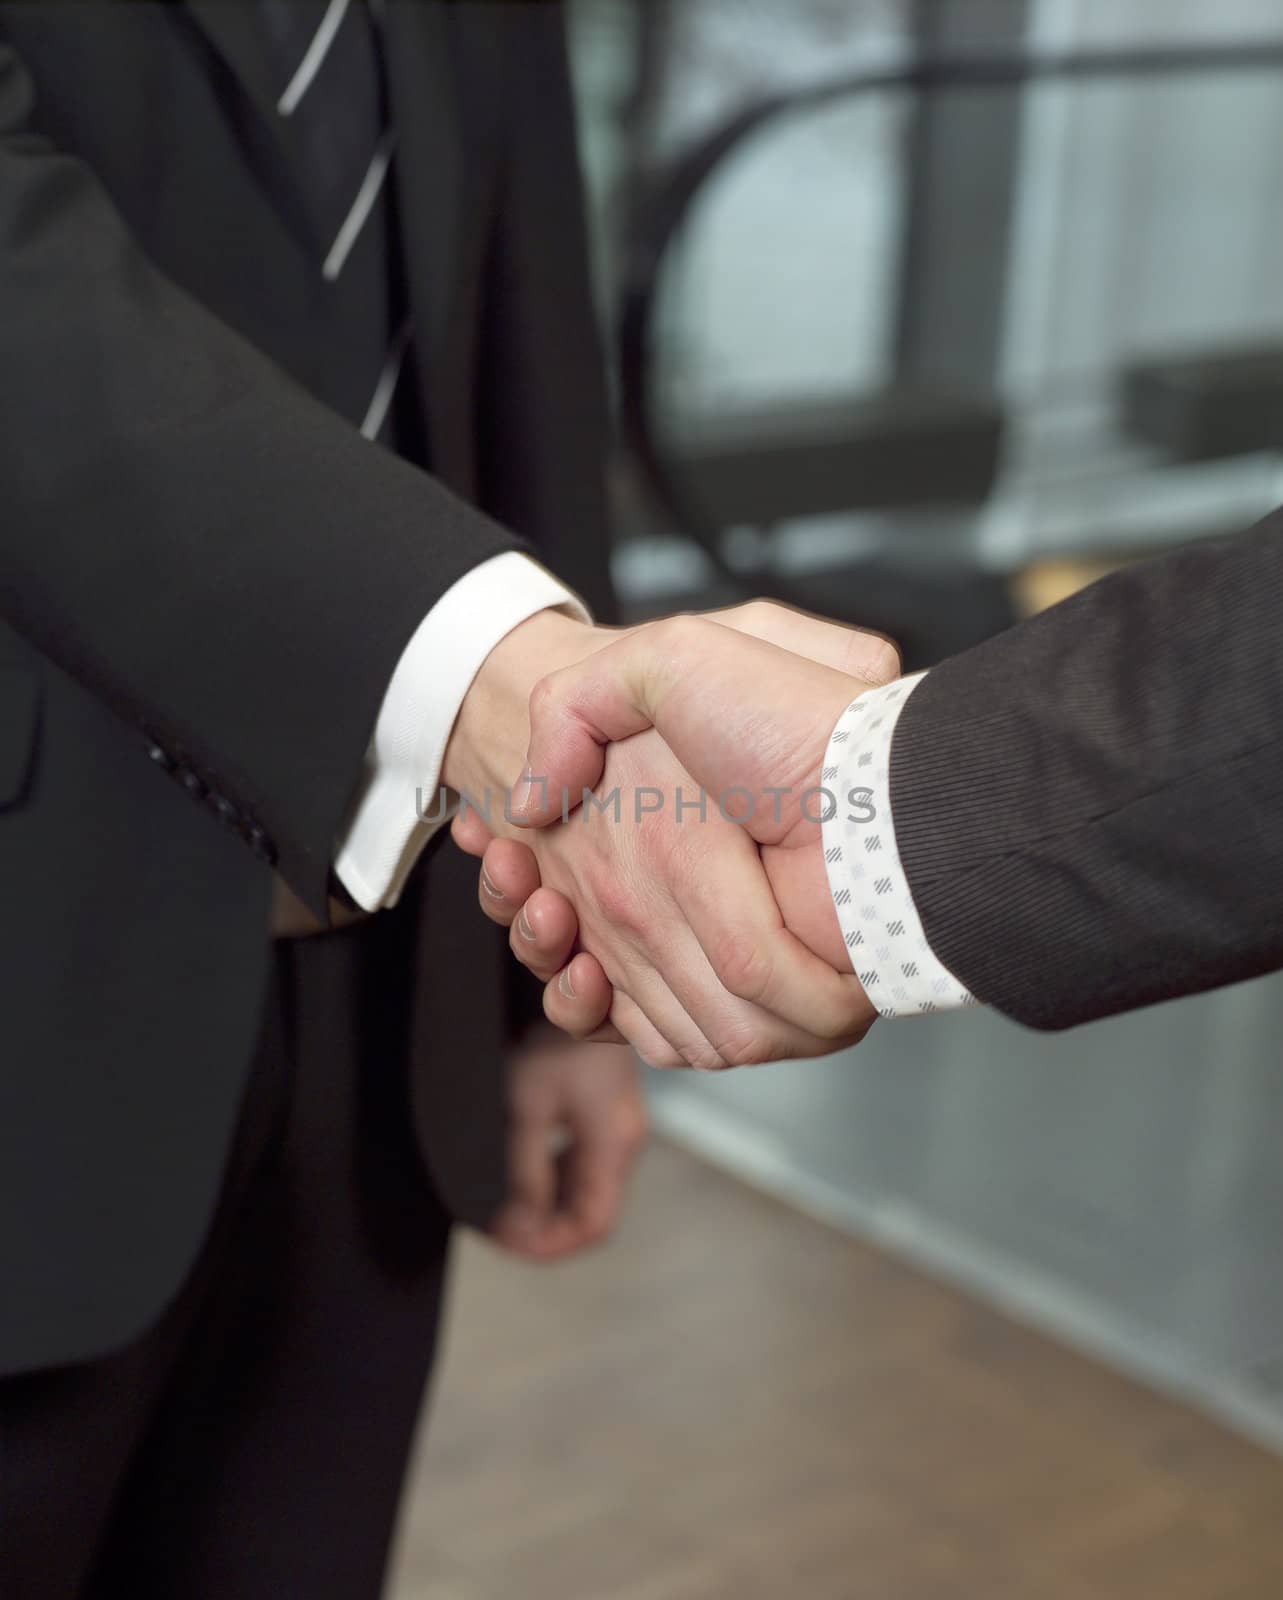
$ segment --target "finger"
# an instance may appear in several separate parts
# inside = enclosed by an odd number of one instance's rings
[[[539,888],[521,907],[511,925],[509,941],[514,956],[538,978],[547,981],[562,970],[570,959],[578,932],[578,921],[572,906],[565,896],[551,889]]]
[[[735,968],[727,975],[741,987],[738,993],[723,983],[705,956],[700,971],[692,959],[690,989],[678,981],[673,987],[677,1000],[697,1015],[701,1031],[716,1053],[716,1061],[687,1060],[696,1070],[717,1070],[781,1060],[804,1059],[825,1055],[860,1042],[874,1019],[863,990],[854,979],[834,982],[833,970],[802,946],[800,960],[779,972],[780,958],[775,958],[771,984],[741,978]],[[786,929],[778,936],[791,947],[798,943]]]
[[[477,857],[481,857],[494,836],[474,807],[469,806],[457,811],[451,823],[451,835],[456,845],[466,854]]]
[[[839,973],[803,945],[786,927],[757,852],[745,835],[746,852],[708,852],[701,860],[701,870],[677,875],[674,887],[676,904],[721,986],[732,996],[794,1030],[788,1052],[806,1055],[829,1052],[864,1036],[871,1020],[864,991],[852,972]],[[733,1062],[741,1056],[741,1040],[721,1034],[717,1021],[695,1013],[723,1057]],[[748,1020],[744,1013],[730,1013],[740,1026]],[[735,906],[734,918],[727,918],[727,905]],[[679,989],[678,1001],[691,1003]],[[750,1046],[750,1058],[762,1059]]]
[[[628,980],[662,1010],[662,1029],[654,1025],[633,997],[614,990],[603,968],[593,955],[582,952],[545,984],[544,1012],[551,1024],[578,1040],[628,1042],[646,1063],[663,1068],[687,1066],[713,1071],[751,1055],[753,1060],[808,1057],[829,1052],[858,1036],[864,1016],[863,993],[853,984],[833,992],[841,1010],[831,1017],[824,1001],[833,987],[831,968],[803,948],[794,963],[791,943],[776,960],[785,963],[777,979],[785,998],[777,1003],[774,988],[762,988],[765,998],[784,1007],[784,1016],[728,990],[699,941],[699,932],[707,936],[716,958],[728,961],[724,930],[714,926],[711,912],[701,907],[708,924],[674,934],[667,945],[668,977],[648,989],[637,973]],[[780,937],[780,918],[767,882],[767,893],[753,909],[755,936],[770,942]],[[733,874],[740,890],[760,868],[755,849],[743,871]],[[728,974],[734,982],[744,981],[742,968],[731,954]],[[790,1007],[791,988],[798,991],[797,1005]],[[536,906],[550,891],[540,891],[532,903]],[[510,942],[518,949],[516,923]]]
[[[615,993],[599,962],[591,954],[581,953],[546,983],[543,1002],[545,1015],[554,1026],[578,1040],[588,1040],[599,1036],[600,1030],[612,1028],[609,1020]]]
[[[655,1027],[631,998],[613,989],[598,960],[582,951],[544,988],[544,1014],[554,1026],[582,1042],[624,1043],[630,1046],[645,1064],[661,1069],[684,1068],[688,1063]]]
[[[632,1066],[617,1049],[598,1053],[605,1059],[589,1063],[593,1087],[568,1107],[570,1144],[561,1161],[562,1187],[556,1235],[551,1228],[540,1244],[543,1259],[575,1252],[604,1240],[616,1227],[624,1206],[629,1179],[647,1138],[647,1115]]]
[[[505,927],[510,926],[525,903],[540,888],[541,878],[536,859],[532,851],[518,841],[502,839],[492,841],[485,849],[479,878],[478,897],[482,910],[489,919]]]
[[[687,1069],[690,1065],[652,1024],[638,1005],[627,995],[616,990],[610,1011],[610,1024],[631,1047],[644,1064],[657,1070]]]
[[[699,669],[716,643],[725,643],[729,630],[697,618],[673,618],[652,625],[609,646],[579,664],[547,676],[534,686],[530,699],[531,734],[526,768],[514,790],[509,815],[517,825],[543,825],[564,814],[566,796],[581,794],[599,781],[603,770],[605,746],[652,727],[673,684]]]
[[[849,626],[776,601],[756,600],[709,614],[712,619],[855,678],[870,686],[880,686],[902,675],[902,661],[896,642],[875,631]]]
[[[606,1017],[626,1042],[630,1043],[647,1064],[665,1068],[699,1064],[711,1070],[722,1064],[706,1037],[676,998],[662,976],[642,959],[624,957]],[[611,987],[608,977],[594,957],[581,952],[558,977],[551,993],[545,988],[545,1013],[555,1025],[570,1024],[565,1031],[573,1031],[582,1000],[584,1016],[594,1021],[593,1036]]]
[[[601,1242],[612,1232],[622,1212],[628,1178],[636,1158],[636,1148],[617,1130],[609,1106],[585,1125],[574,1129],[574,1141],[565,1160],[566,1179],[565,1206],[572,1224],[576,1249]]]
[[[658,1057],[638,1050],[649,1064],[673,1065],[671,1052],[676,1052],[677,1064],[703,1071],[718,1071],[728,1065],[713,1042],[706,1023],[719,1024],[722,1003],[727,998],[709,967],[691,929],[677,923],[675,916],[665,930],[662,950],[633,949],[618,958],[620,970],[612,975],[617,993],[630,999],[646,1019],[653,1033],[670,1048]]]
[[[543,1091],[543,1085],[537,1083],[518,1096],[512,1108],[512,1119],[507,1142],[507,1201],[491,1229],[497,1241],[522,1252],[534,1245],[554,1217],[557,1199],[557,1164],[552,1141],[557,1124],[557,1103]]]

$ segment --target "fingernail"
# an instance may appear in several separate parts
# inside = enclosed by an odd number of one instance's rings
[[[519,933],[526,940],[533,943],[536,939],[536,934],[528,919],[525,907],[523,906],[517,919],[517,925]]]
[[[506,898],[502,891],[495,886],[483,866],[480,875],[480,879],[484,892],[492,899],[501,901]]]
[[[576,996],[571,979],[569,966],[561,972],[558,981],[558,986],[563,995],[573,1000]]]

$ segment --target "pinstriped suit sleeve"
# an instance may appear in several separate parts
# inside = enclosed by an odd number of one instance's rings
[[[1111,575],[1051,609],[932,669],[895,702],[885,690],[863,733],[877,818],[857,827],[832,819],[825,844],[877,861],[871,905],[878,910],[880,880],[906,929],[921,926],[920,955],[901,954],[885,932],[876,948],[900,975],[866,966],[871,978],[916,997],[926,951],[964,991],[1030,1027],[1057,1029],[1271,972],[1283,965],[1283,736],[1283,512],[1234,539],[1201,542]],[[849,936],[862,934],[851,902],[838,908]],[[868,935],[852,949],[860,966]]]

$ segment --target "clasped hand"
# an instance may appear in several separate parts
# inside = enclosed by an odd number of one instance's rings
[[[860,1041],[876,1016],[850,966],[827,882],[817,798],[824,752],[835,722],[855,695],[898,675],[898,656],[883,639],[762,602],[709,616],[669,619],[614,637],[612,643],[540,680],[530,698],[530,742],[525,773],[501,819],[466,805],[452,826],[457,844],[483,859],[478,899],[489,918],[508,927],[516,957],[545,981],[545,1008],[550,1020],[578,1037],[622,1038],[652,1065],[708,1070],[826,1053]]]

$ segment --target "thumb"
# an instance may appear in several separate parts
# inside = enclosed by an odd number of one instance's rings
[[[851,677],[707,618],[679,617],[656,623],[541,681],[531,698],[531,735],[527,771],[530,788],[514,797],[512,820],[538,825],[560,814],[563,790],[571,808],[603,772],[604,747],[654,726],[690,776],[708,790],[744,789],[763,799],[772,787],[788,788],[814,779],[830,731],[852,693]],[[746,818],[749,833],[760,842],[776,842],[766,813],[787,831],[779,806],[752,804],[748,815],[767,826],[767,834]]]
[[[642,628],[579,662],[547,676],[534,685],[529,701],[530,735],[526,766],[510,800],[509,817],[517,825],[542,826],[573,807],[603,774],[606,747],[654,725],[674,681],[692,670],[705,644],[698,631],[705,625],[692,618],[674,618]]]

